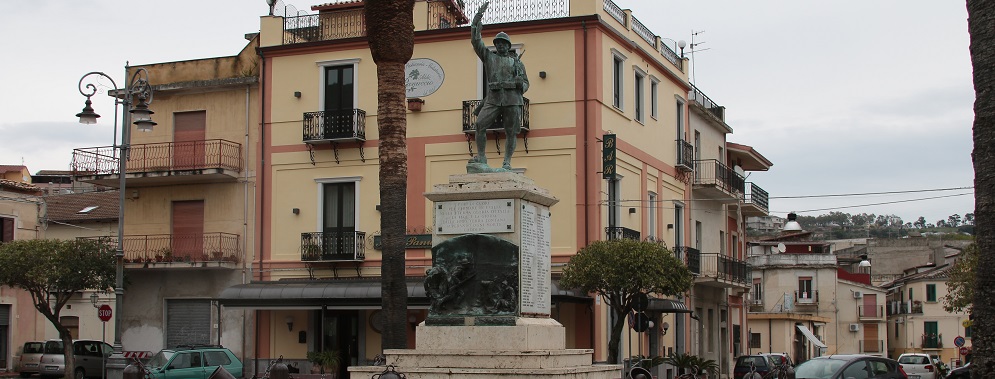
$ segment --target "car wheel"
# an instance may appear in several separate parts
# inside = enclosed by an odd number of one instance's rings
[[[85,379],[85,373],[84,369],[80,367],[75,370],[75,376],[74,374],[75,379]]]

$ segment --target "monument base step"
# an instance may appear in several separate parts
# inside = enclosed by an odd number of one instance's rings
[[[434,326],[422,324],[417,327],[416,336],[416,348],[420,350],[461,350],[468,351],[479,350],[488,351],[561,350],[565,348],[565,331],[563,326],[553,319],[531,318],[519,318],[514,326]]]

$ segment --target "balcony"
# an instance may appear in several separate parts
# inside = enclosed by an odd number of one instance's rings
[[[884,342],[883,340],[860,340],[859,345],[860,353],[865,354],[878,354],[885,353]]]
[[[301,234],[301,262],[360,262],[365,260],[365,251],[366,233],[361,231],[344,231],[340,232],[314,232]]]
[[[675,166],[679,171],[686,172],[691,172],[694,168],[694,148],[692,144],[687,141],[680,139],[676,140],[677,161]]]
[[[699,89],[692,85],[692,90],[688,92],[689,98],[695,106],[690,109],[696,110],[700,109],[704,113],[714,118],[714,121],[724,124],[724,114],[725,108],[724,106],[720,106],[707,96]]]
[[[745,199],[742,208],[742,213],[743,217],[760,216],[764,216],[768,215],[768,202],[769,196],[767,192],[754,183],[746,183],[745,189],[746,187]]]
[[[701,254],[699,250],[688,246],[676,246],[673,250],[675,257],[682,261],[693,275],[701,275]]]
[[[885,318],[885,309],[884,305],[876,305],[872,306],[858,305],[857,310],[857,316],[860,321],[883,321]]]
[[[607,240],[619,240],[621,239],[640,240],[640,232],[635,230],[623,227],[605,227],[606,237]]]
[[[745,181],[743,177],[717,160],[712,159],[708,160],[695,160],[693,190],[699,192],[704,198],[725,203],[736,203],[743,198],[745,191]]]
[[[923,314],[922,303],[918,301],[913,302],[903,301],[892,301],[888,303],[887,312],[888,316],[896,315],[911,314]]]
[[[477,121],[477,117],[476,108],[481,105],[481,100],[464,100],[462,103],[462,131],[466,137],[468,148],[472,154],[474,150],[473,145],[474,136],[476,132],[475,125]],[[524,103],[522,113],[521,128],[520,133],[523,138],[525,151],[528,152],[528,136],[530,129],[530,99],[524,98]],[[499,115],[494,122],[487,127],[486,131],[494,135],[495,141],[495,147],[499,155],[502,147],[498,140],[505,131],[503,125],[503,116]]]
[[[125,267],[131,269],[163,269],[208,268],[237,269],[243,254],[239,235],[219,232],[212,233],[190,234],[124,235],[123,242]],[[85,237],[89,239],[95,239],[116,245],[116,239],[112,237]]]
[[[748,280],[751,280],[751,269],[750,265],[743,261],[722,254],[710,253],[700,253],[701,266],[700,275],[696,278],[695,282],[710,286],[725,288],[746,288]]]
[[[923,334],[921,337],[921,345],[923,349],[942,349],[943,347],[942,334],[928,333],[930,334]]]
[[[319,14],[285,17],[283,25],[283,44],[294,44],[362,37],[366,36],[366,25],[361,1],[351,4],[330,4],[334,9],[320,10]],[[428,17],[427,28],[431,30],[457,27],[469,23],[456,0],[429,1],[427,11],[414,17]]]
[[[228,182],[235,182],[238,178],[243,166],[243,154],[240,144],[226,140],[214,139],[210,140],[139,144],[131,145],[126,170],[127,185],[131,187]],[[119,186],[119,162],[116,150],[113,146],[74,149],[71,169],[76,180],[115,188]]]
[[[765,312],[766,310],[763,299],[754,299],[750,298],[747,303],[749,312]]]
[[[819,300],[819,290],[815,290],[811,292],[799,291],[794,291],[794,302],[796,306],[818,306]]]
[[[366,161],[362,147],[362,143],[366,141],[365,130],[366,112],[361,109],[342,109],[311,112],[303,113],[303,141],[309,149],[312,164],[314,164],[314,154],[313,145],[330,144],[333,150],[336,163],[340,163],[338,145],[339,143],[358,142],[360,147],[359,151],[362,162]]]

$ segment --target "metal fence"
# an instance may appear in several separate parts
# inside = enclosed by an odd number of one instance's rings
[[[227,140],[213,139],[209,140],[157,143],[131,145],[128,154],[127,169],[128,173],[186,170],[213,169],[218,168],[240,172],[243,166],[241,145]],[[95,175],[116,174],[119,170],[119,163],[113,146],[74,149],[71,167],[74,175],[87,174]]]

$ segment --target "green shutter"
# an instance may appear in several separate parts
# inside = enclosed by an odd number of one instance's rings
[[[926,293],[927,291],[926,297],[927,297],[926,301],[931,302],[935,302],[936,300],[936,284],[927,284],[926,287]]]

